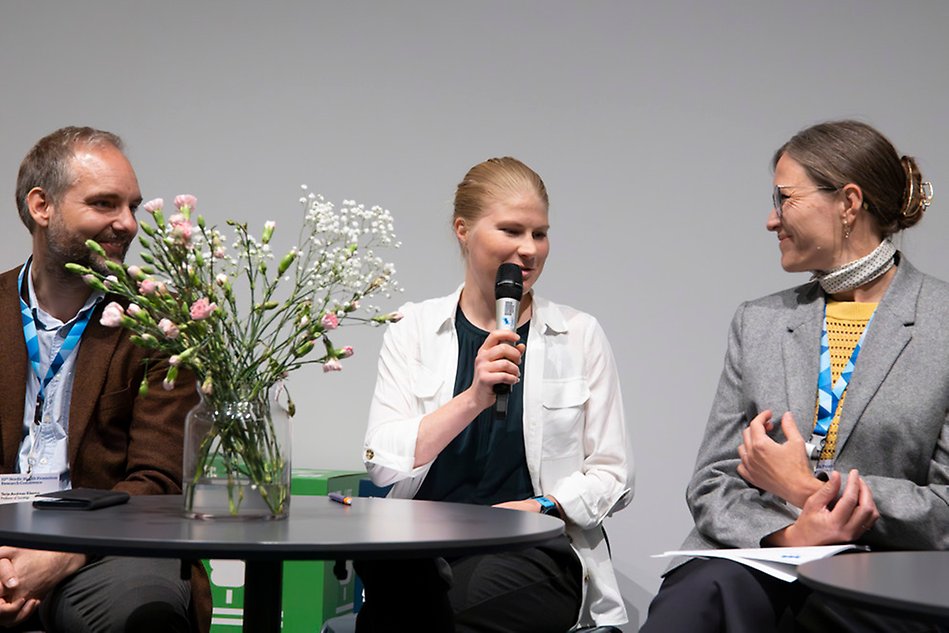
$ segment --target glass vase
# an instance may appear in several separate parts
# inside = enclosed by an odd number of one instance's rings
[[[183,466],[184,513],[189,517],[204,519],[284,519],[289,512],[291,467],[290,452],[290,416],[280,402],[283,385],[276,385],[259,397],[247,400],[230,400],[202,395],[200,401],[186,416]]]

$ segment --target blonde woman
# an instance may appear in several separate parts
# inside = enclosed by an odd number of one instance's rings
[[[395,484],[390,496],[489,505],[520,511],[551,513],[566,521],[566,536],[534,549],[448,560],[361,564],[358,569],[366,583],[366,604],[358,619],[359,630],[409,630],[421,609],[431,630],[565,632],[577,624],[619,625],[627,620],[600,522],[630,501],[632,480],[620,387],[610,347],[596,319],[582,312],[544,300],[533,291],[549,253],[548,199],[544,183],[534,171],[514,158],[494,158],[474,166],[458,186],[452,227],[464,260],[464,283],[450,295],[403,307],[404,319],[386,332],[365,443],[365,461],[372,479],[379,485]],[[500,264],[514,263],[523,273],[523,292],[516,332],[497,329],[495,321],[495,281]],[[498,383],[511,386],[507,415],[497,420],[492,410]]]

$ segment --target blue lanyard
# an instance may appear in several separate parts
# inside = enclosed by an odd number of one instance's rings
[[[863,343],[870,325],[868,322],[844,369],[836,381],[832,384],[832,379],[829,340],[827,329],[826,305],[821,339],[820,370],[818,385],[818,415],[813,434],[825,437],[835,416],[840,400],[848,385]]]
[[[37,331],[32,310],[23,299],[25,278],[25,274],[30,265],[29,260],[21,269],[18,278],[18,284],[23,330],[30,361],[35,375],[39,381],[39,390],[37,398],[36,421],[41,419],[46,388],[77,346],[91,317],[94,306],[89,307],[82,311],[69,329],[64,342],[50,364],[45,376],[41,376],[41,368],[40,349]]]

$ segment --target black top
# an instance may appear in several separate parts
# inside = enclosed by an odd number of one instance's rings
[[[514,385],[509,396],[507,415],[505,419],[495,419],[493,407],[487,408],[443,449],[432,465],[415,498],[427,500],[448,501],[488,505],[533,497],[533,490],[526,461],[523,434],[523,399],[524,367],[522,356],[521,381]],[[487,332],[476,327],[467,320],[459,307],[456,312],[455,324],[459,347],[454,396],[471,386],[476,355],[488,336]],[[517,329],[521,342],[526,345],[529,329],[529,322]]]

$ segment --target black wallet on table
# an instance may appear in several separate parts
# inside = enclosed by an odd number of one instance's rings
[[[93,510],[127,502],[130,496],[127,492],[119,491],[88,488],[75,488],[67,490],[56,491],[39,495],[33,500],[33,508],[45,509]]]

